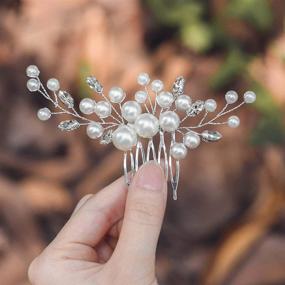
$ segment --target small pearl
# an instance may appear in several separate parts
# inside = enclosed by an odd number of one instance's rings
[[[238,99],[238,95],[236,91],[230,90],[232,91],[228,91],[225,95],[225,99],[228,104],[234,104]]]
[[[122,106],[122,115],[124,119],[131,123],[135,122],[136,119],[141,113],[142,112],[140,104],[135,101],[126,101]]]
[[[180,119],[178,115],[175,112],[171,111],[167,111],[162,113],[161,112],[159,119],[159,123],[162,129],[167,132],[174,132],[178,128],[180,123]]]
[[[37,117],[42,121],[46,121],[46,120],[50,119],[51,115],[51,111],[47,108],[46,107],[44,108],[39,109],[37,113]]]
[[[160,80],[153,80],[151,84],[151,90],[154,92],[158,93],[158,92],[162,91],[162,90],[164,86],[163,82]]]
[[[111,115],[111,107],[110,103],[109,103],[106,101],[100,101],[95,104],[95,113],[101,118],[105,118]]]
[[[250,103],[248,104],[255,102],[256,98],[256,94],[252,91],[246,91],[244,94],[244,102],[246,103]]]
[[[170,153],[173,158],[177,160],[180,160],[185,158],[187,154],[187,149],[183,143],[177,143],[177,142],[175,143],[171,146]]]
[[[147,93],[144,91],[139,90],[139,92],[138,90],[135,94],[135,99],[138,103],[142,104],[145,103],[146,99],[147,101]]]
[[[216,110],[217,106],[217,104],[215,100],[213,99],[209,99],[205,101],[205,103],[204,107],[206,110],[206,111],[210,112],[214,112]]]
[[[89,115],[93,113],[95,108],[95,101],[89,98],[85,98],[83,99],[82,99],[79,105],[79,107],[80,111],[84,114]]]
[[[33,79],[29,79],[27,82],[27,87],[29,91],[34,92],[39,90],[40,88],[40,84],[39,80],[32,78]]]
[[[176,105],[177,110],[184,111],[186,111],[191,108],[191,102],[192,102],[191,98],[187,95],[179,95],[176,100],[175,103],[175,107]]]
[[[197,148],[200,144],[200,136],[197,134],[191,131],[185,134],[183,139],[184,143],[189,149],[193,149]]]
[[[154,115],[146,113],[142,113],[144,114],[139,115],[135,122],[135,128],[137,133],[140,137],[147,138],[151,138],[156,135],[159,130],[159,122],[157,118]]]
[[[48,80],[47,83],[47,88],[52,91],[54,91],[54,92],[59,90],[60,89],[60,85],[59,81],[55,78],[52,78]]]
[[[113,132],[112,136],[112,140],[114,145],[117,149],[124,151],[127,151],[131,149],[132,147],[136,145],[137,141],[137,136],[134,130],[130,127],[126,125],[121,125]]]
[[[26,75],[29,77],[38,77],[40,73],[40,72],[37,66],[35,65],[31,65],[27,67],[26,70]]]
[[[95,122],[90,123],[87,127],[86,132],[88,137],[92,139],[96,139],[102,136],[103,132],[103,128],[100,123]]]
[[[172,93],[164,91],[161,92],[157,95],[156,100],[159,106],[163,108],[167,108],[171,106],[174,100],[174,97]]]
[[[140,73],[137,78],[137,83],[142,86],[145,86],[149,84],[150,80],[149,76],[148,74],[143,72],[144,73]]]
[[[111,102],[114,103],[120,103],[124,100],[126,95],[123,89],[119,87],[112,87],[109,92],[108,94]]]
[[[240,123],[240,119],[236,116],[232,116],[228,118],[228,126],[232,128],[236,128],[238,127]]]

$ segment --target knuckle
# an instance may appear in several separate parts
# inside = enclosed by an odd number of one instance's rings
[[[151,225],[156,226],[160,224],[163,210],[161,205],[159,203],[155,203],[152,201],[143,199],[138,197],[138,198],[133,199],[129,206],[130,218],[133,221],[140,224],[147,225]]]

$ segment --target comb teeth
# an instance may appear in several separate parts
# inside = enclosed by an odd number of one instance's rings
[[[54,115],[69,115],[71,119],[62,121],[58,126],[60,130],[68,132],[86,126],[87,135],[92,139],[99,139],[101,144],[108,144],[112,142],[115,147],[124,152],[123,165],[125,181],[129,185],[133,176],[141,165],[153,159],[163,166],[166,178],[171,182],[174,201],[176,199],[180,173],[180,161],[186,157],[188,151],[197,148],[202,142],[217,142],[223,137],[218,131],[206,129],[223,125],[227,125],[232,128],[238,127],[240,123],[239,117],[233,115],[224,120],[220,119],[236,110],[246,103],[253,103],[256,98],[255,92],[249,91],[245,92],[242,102],[238,103],[238,94],[234,91],[228,91],[225,96],[226,103],[220,111],[216,112],[217,104],[214,99],[198,100],[193,103],[190,97],[184,93],[185,79],[181,76],[177,77],[173,84],[171,92],[165,91],[163,81],[156,79],[152,81],[147,73],[138,74],[137,82],[142,88],[135,93],[133,101],[124,101],[126,97],[125,91],[119,87],[112,87],[106,97],[102,84],[93,76],[87,77],[86,81],[90,88],[96,92],[101,98],[99,101],[89,98],[82,99],[79,105],[80,113],[75,109],[73,97],[66,91],[60,90],[60,85],[58,80],[54,78],[49,79],[45,88],[39,77],[40,72],[37,66],[31,65],[26,68],[26,73],[29,78],[27,82],[27,88],[32,92],[38,92],[52,104],[53,111],[46,107],[38,110],[38,118],[44,122]],[[197,122],[189,125],[185,123],[192,120]],[[154,138],[159,135],[158,145]],[[200,121],[196,119],[201,115]],[[152,101],[153,95],[156,100]]]

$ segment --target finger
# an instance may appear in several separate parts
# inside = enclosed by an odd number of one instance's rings
[[[80,200],[76,206],[72,214],[73,217],[83,205],[92,197],[93,197],[94,194],[88,194],[86,195],[80,199]]]
[[[67,243],[69,242],[74,243],[81,243],[93,247],[100,242],[100,241],[113,224],[117,222],[123,215],[127,193],[127,189],[123,178],[122,177],[102,190],[85,202],[85,204],[74,214],[63,228],[56,238],[54,242]]]
[[[114,260],[123,260],[125,263],[139,266],[143,264],[148,264],[152,262],[154,265],[156,248],[165,210],[167,195],[167,186],[163,171],[157,163],[151,162],[141,167],[131,183],[127,198],[125,213],[121,231],[117,246],[114,253]]]
[[[100,263],[104,263],[109,260],[113,252],[113,250],[111,246],[104,240],[102,240],[95,248],[96,252],[98,256],[98,262]]]
[[[121,228],[123,223],[123,219],[120,219],[119,221],[112,226],[108,233],[111,237],[118,238],[120,234]]]

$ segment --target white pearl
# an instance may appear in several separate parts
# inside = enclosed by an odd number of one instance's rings
[[[179,95],[176,100],[175,103],[175,107],[176,105],[177,110],[184,111],[188,110],[189,108],[190,110],[192,100],[191,99],[189,96],[185,95]]]
[[[93,113],[95,108],[95,101],[89,98],[85,98],[83,99],[82,99],[79,105],[79,108],[81,112],[87,115],[89,115]]]
[[[139,115],[135,122],[135,129],[137,133],[140,137],[147,138],[151,138],[156,135],[159,130],[159,122],[158,120],[154,115],[146,113],[142,113],[144,114]]]
[[[163,108],[167,108],[171,106],[174,100],[174,97],[172,93],[164,91],[161,92],[157,95],[156,100],[159,106]]]
[[[102,136],[103,132],[103,128],[100,123],[95,122],[90,123],[87,127],[86,132],[88,137],[92,139],[96,139]]]
[[[255,102],[256,98],[256,94],[252,91],[246,91],[244,94],[244,102],[246,103],[250,103],[248,104]]]
[[[158,80],[153,80],[151,84],[151,89],[152,91],[157,93],[161,91],[162,91],[162,90],[164,86],[163,82],[162,81],[157,79]]]
[[[37,113],[37,117],[42,121],[46,121],[46,120],[50,119],[51,115],[51,111],[47,108],[46,107],[44,108],[39,109]]]
[[[161,112],[159,119],[159,123],[162,129],[167,132],[174,132],[178,128],[180,123],[180,119],[178,115],[175,112],[171,111],[167,111],[162,113]]]
[[[111,115],[111,107],[110,103],[109,103],[106,101],[100,101],[95,104],[95,113],[101,118],[105,118]]]
[[[126,95],[123,89],[119,87],[112,87],[109,92],[108,94],[111,102],[114,103],[120,103],[124,100]]]
[[[238,99],[238,95],[236,91],[231,90],[229,91],[225,94],[225,99],[228,104],[234,104]]]
[[[191,131],[189,132],[187,132],[184,136],[183,141],[186,146],[190,149],[194,149],[198,147],[199,145],[201,140],[199,135]]]
[[[137,81],[139,85],[145,86],[149,84],[150,80],[150,78],[148,74],[143,72],[144,73],[140,73],[137,78]]]
[[[127,151],[131,149],[132,147],[136,145],[137,141],[137,136],[134,130],[130,127],[126,125],[121,125],[113,132],[112,136],[112,140],[114,145],[117,149],[124,151]]]
[[[205,107],[206,111],[210,112],[214,112],[216,110],[217,106],[217,104],[215,100],[213,99],[207,99],[205,102],[204,109]]]
[[[135,94],[135,99],[138,103],[142,104],[145,103],[146,99],[147,101],[147,93],[144,91],[139,90],[139,92],[138,90]]]
[[[136,118],[141,114],[142,110],[140,104],[135,101],[126,101],[122,106],[122,115],[124,119],[131,123],[135,122]]]
[[[175,143],[171,146],[170,153],[173,158],[177,160],[180,160],[185,158],[187,154],[187,149],[183,143],[177,143],[177,142]]]
[[[236,116],[232,116],[228,118],[228,126],[232,128],[236,128],[238,127],[240,123],[240,119]]]
[[[35,65],[31,65],[27,67],[26,70],[26,75],[29,77],[38,77],[40,73],[40,72],[37,66]]]
[[[32,78],[33,79],[29,79],[27,82],[27,87],[29,91],[34,92],[39,90],[40,88],[40,84],[39,80]]]
[[[60,89],[60,85],[59,81],[55,78],[52,78],[48,80],[47,83],[47,88],[52,91],[54,91],[54,92],[59,90]]]

